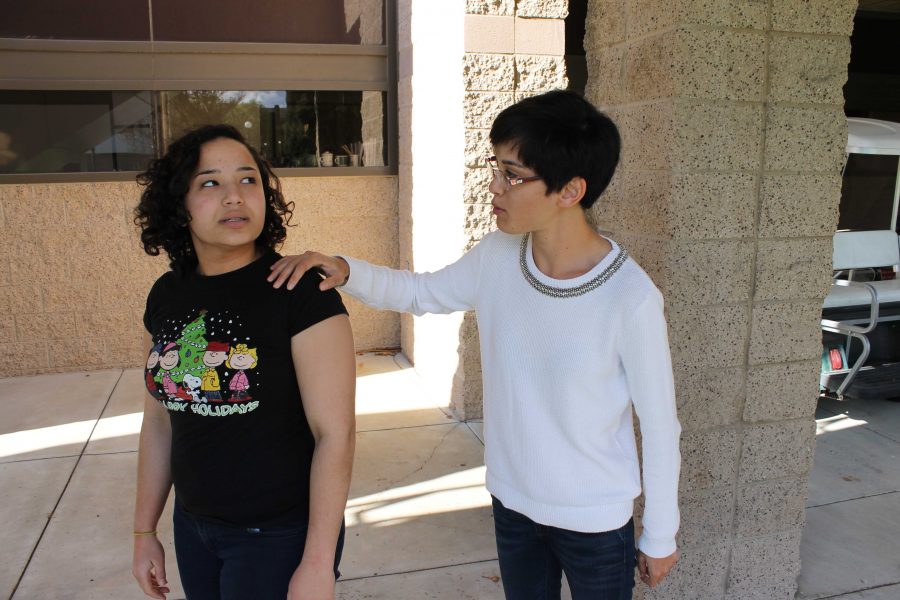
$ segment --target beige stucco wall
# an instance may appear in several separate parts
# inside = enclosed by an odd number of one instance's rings
[[[0,377],[60,371],[139,366],[143,361],[141,344],[143,305],[151,283],[168,267],[165,257],[152,258],[142,252],[131,212],[140,192],[136,184],[128,182],[79,183],[0,185]],[[309,248],[364,257],[390,266],[397,263],[397,178],[393,176],[364,177],[293,177],[281,179],[287,199],[295,201],[294,217],[282,253],[294,253]],[[357,349],[396,347],[399,343],[399,318],[393,313],[374,311],[345,296],[351,316]]]

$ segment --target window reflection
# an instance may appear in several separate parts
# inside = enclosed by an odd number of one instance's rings
[[[0,99],[0,173],[73,172],[139,170],[155,155],[152,122],[152,98],[150,92],[73,92],[1,91]]]
[[[386,93],[379,91],[214,91],[194,90],[161,92],[139,91],[114,92],[108,91],[0,91],[0,173],[42,173],[140,171],[169,143],[189,130],[206,124],[227,123],[239,129],[247,139],[274,167],[299,168],[343,166],[386,166]]]
[[[206,123],[227,123],[239,129],[274,167],[354,166],[382,166],[386,164],[384,143],[385,121],[384,116],[385,96],[384,92],[343,91],[178,91],[164,93],[162,105],[165,118],[165,138],[167,143],[193,128]]]

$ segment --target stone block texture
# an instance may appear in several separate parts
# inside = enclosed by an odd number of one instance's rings
[[[612,117],[620,129],[623,146],[618,174],[591,214],[591,220],[625,246],[656,283],[665,297],[679,414],[682,423],[681,560],[668,580],[654,590],[639,589],[639,598],[725,598],[732,600],[794,598],[799,567],[799,543],[815,438],[814,415],[821,348],[820,312],[831,274],[831,240],[836,226],[846,128],[842,105],[855,1],[835,0],[812,3],[797,0],[597,0],[589,3],[585,42],[588,77],[585,96]]]
[[[686,0],[675,4],[686,22],[693,24],[715,27],[725,27],[741,29],[764,29],[766,25],[767,0]]]
[[[737,429],[722,429],[705,432],[683,433],[681,443],[682,463],[681,484],[682,490],[698,490],[723,487],[734,481],[737,471],[740,446],[739,435]]]
[[[770,100],[777,102],[785,102],[831,104],[839,105],[843,103],[842,87],[846,77],[846,70],[849,57],[850,39],[845,37],[814,37],[794,35],[775,35],[772,39],[769,51]]]
[[[466,0],[466,14],[510,16],[514,14],[516,2],[515,0]]]
[[[0,185],[0,202],[4,219],[0,223],[0,262],[4,276],[0,283],[0,346],[0,377],[59,371],[141,366],[144,362],[142,315],[147,292],[155,279],[169,268],[166,257],[148,257],[140,247],[138,230],[131,219],[141,189],[131,182]],[[295,203],[293,220],[282,253],[296,253],[311,249],[352,254],[387,264],[397,264],[397,183],[395,177],[352,177],[344,178],[282,178],[285,197]],[[391,313],[374,311],[345,298],[351,315],[357,349],[398,346],[399,342],[399,318]]]
[[[696,367],[684,367],[675,370],[674,374],[679,417],[683,431],[687,432],[712,428],[740,423],[745,397],[745,372],[743,368],[707,369]]]
[[[747,422],[763,422],[805,418],[814,412],[817,398],[809,392],[817,383],[821,367],[820,361],[815,359],[797,362],[751,366],[748,370],[746,386],[746,397],[743,413],[743,420]]]
[[[761,364],[781,361],[785,362],[817,358],[821,352],[821,332],[819,325],[822,304],[821,300],[798,302],[776,302],[756,305],[753,309],[753,317],[749,356],[750,364]]]
[[[847,132],[847,126],[842,107],[837,106],[804,107],[777,105],[772,105],[768,110],[766,117],[766,148],[765,167],[771,171],[797,171],[839,173],[843,164]],[[834,143],[834,140],[845,140],[840,144]]]
[[[797,236],[808,237],[833,235],[838,222],[838,209],[841,186],[841,177],[839,173],[811,173],[786,175],[773,173],[763,176],[760,203],[759,236],[763,238],[770,237],[790,237]]]
[[[560,56],[530,55],[518,55],[515,60],[516,76],[516,91],[532,91],[539,92],[554,89],[565,89],[567,82],[564,59]]]
[[[677,541],[681,546],[696,543],[702,543],[712,538],[724,539],[730,534],[735,516],[735,492],[731,487],[696,490],[680,493],[681,511],[681,524]]]
[[[825,296],[831,281],[832,237],[818,238],[798,238],[783,240],[759,240],[756,259],[756,279],[755,300],[819,299]]]
[[[736,541],[732,547],[731,566],[728,579],[727,598],[789,599],[794,597],[796,589],[796,577],[800,564],[799,547],[801,527],[775,534]]]
[[[482,54],[470,53],[465,55],[463,70],[465,87],[467,91],[515,91],[515,56],[502,54]]]
[[[831,35],[849,37],[852,32],[854,15],[858,5],[857,1],[839,0],[820,0],[816,2],[807,2],[800,0],[772,0],[772,27],[775,32],[790,32]]]
[[[815,440],[815,422],[811,418],[744,427],[740,466],[740,483],[749,483],[785,477],[806,477],[811,469]]]
[[[551,19],[564,19],[568,14],[568,0],[517,0],[516,5],[516,14],[520,17],[527,17]]]
[[[778,533],[785,530],[794,530],[802,527],[804,520],[804,507],[808,492],[807,480],[801,476],[744,486],[739,489],[736,514],[737,526],[737,534],[742,537],[748,537]]]

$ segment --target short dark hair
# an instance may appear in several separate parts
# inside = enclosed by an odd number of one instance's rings
[[[271,167],[234,127],[227,125],[207,125],[188,132],[169,146],[164,156],[151,162],[148,168],[137,176],[137,182],[144,187],[139,203],[135,209],[135,222],[141,229],[141,241],[146,254],[158,256],[161,250],[167,252],[172,270],[181,273],[193,271],[198,266],[188,226],[190,216],[184,204],[192,176],[198,166],[202,145],[217,139],[226,138],[239,142],[247,148],[259,171],[266,202],[264,228],[255,242],[257,247],[266,250],[274,250],[286,239],[286,227],[292,215],[293,203],[285,201],[279,181]]]
[[[583,209],[589,209],[609,184],[619,160],[621,144],[619,133],[613,121],[576,93],[562,90],[557,90],[524,99],[504,109],[495,119],[489,134],[492,145],[509,144],[514,148],[523,164],[542,177],[549,193],[558,192],[574,177],[582,177],[586,182],[586,192],[580,203]]]

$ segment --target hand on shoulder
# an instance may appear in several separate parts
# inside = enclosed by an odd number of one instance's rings
[[[322,292],[345,284],[349,277],[349,266],[346,260],[340,257],[329,256],[318,252],[308,251],[298,255],[292,255],[283,257],[271,266],[271,272],[267,279],[277,289],[286,283],[287,290],[292,290],[308,270],[316,268],[325,276],[319,287]]]

